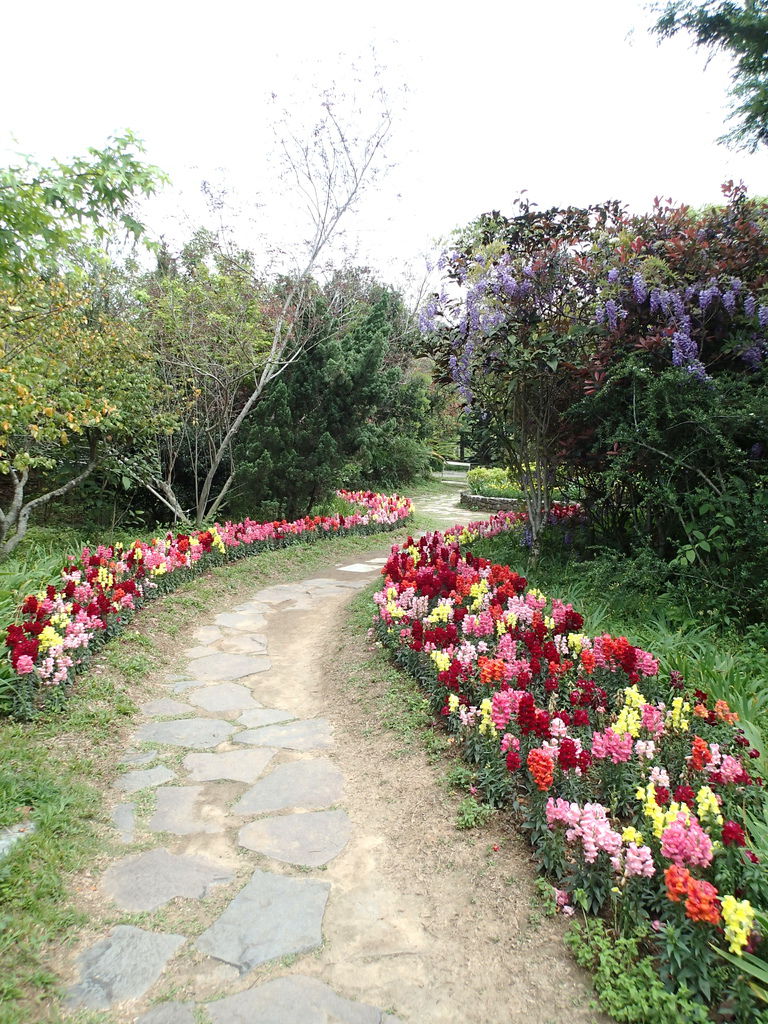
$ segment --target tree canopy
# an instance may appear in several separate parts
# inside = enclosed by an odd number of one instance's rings
[[[707,0],[699,4],[690,0],[671,0],[663,8],[655,7],[660,16],[651,30],[661,38],[669,38],[682,31],[690,32],[695,45],[713,53],[722,52],[733,58],[731,97],[733,109],[730,118],[735,124],[723,140],[752,152],[768,142],[768,2],[764,0]]]

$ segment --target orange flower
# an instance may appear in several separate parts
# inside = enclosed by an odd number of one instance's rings
[[[695,736],[693,740],[690,761],[691,767],[696,771],[702,771],[707,764],[711,763],[712,759],[712,755],[708,744],[700,736]]]
[[[704,719],[708,718],[709,712],[705,705],[701,704],[696,704],[693,710],[693,714],[700,718]]]
[[[738,713],[732,712],[728,704],[725,700],[717,700],[715,703],[714,710],[716,715],[720,720],[729,724],[733,724],[739,720]]]
[[[691,875],[688,869],[673,864],[666,869],[664,877],[667,889],[667,894],[669,899],[674,902],[679,902],[689,894],[690,884],[693,880]]]
[[[553,760],[539,749],[532,749],[527,756],[527,764],[530,772],[536,784],[540,791],[547,791],[552,786],[553,780]]]
[[[584,670],[588,675],[592,673],[595,667],[595,657],[592,651],[588,650],[584,650],[581,654],[581,663]]]
[[[482,656],[478,658],[478,664],[480,668],[480,674],[481,682],[487,686],[496,681],[500,682],[504,680],[506,667],[504,662],[499,659],[493,659]]]
[[[691,920],[705,922],[715,925],[719,924],[721,918],[718,891],[715,886],[708,882],[696,880],[691,878],[689,884],[689,894],[685,904],[686,914]]]

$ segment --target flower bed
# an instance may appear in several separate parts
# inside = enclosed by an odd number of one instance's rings
[[[644,952],[651,955],[664,982],[714,1007],[730,1006],[731,1020],[755,1021],[752,996],[728,961],[764,949],[768,880],[750,845],[746,818],[762,803],[761,780],[751,774],[754,752],[727,704],[687,688],[680,674],[661,675],[656,658],[620,637],[583,635],[583,617],[570,606],[526,587],[526,580],[504,566],[462,552],[461,544],[514,527],[518,517],[503,512],[483,527],[431,534],[394,550],[383,571],[387,581],[377,595],[376,633],[398,662],[420,681],[434,709],[461,743],[466,758],[476,766],[477,785],[491,805],[513,807],[530,838],[539,865],[557,887],[557,904],[569,916],[576,906],[594,913],[610,911],[616,932],[640,938]]]
[[[50,584],[43,592],[25,597],[18,620],[6,629],[8,656],[17,681],[11,707],[15,714],[28,717],[37,709],[65,695],[77,672],[100,644],[121,629],[146,600],[175,588],[195,574],[216,565],[262,551],[340,534],[365,534],[394,528],[412,514],[412,501],[399,495],[386,496],[367,491],[338,491],[339,496],[360,508],[349,515],[317,516],[291,521],[226,523],[186,534],[170,532],[149,542],[137,541],[129,545],[99,546],[93,551],[85,547],[78,558],[68,558],[58,582]]]

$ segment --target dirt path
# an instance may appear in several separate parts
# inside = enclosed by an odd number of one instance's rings
[[[125,853],[99,866],[83,895],[93,924],[78,949],[61,955],[72,1015],[117,1024],[429,1024],[556,1024],[593,1021],[589,981],[574,965],[562,945],[560,923],[545,920],[535,905],[533,879],[525,847],[499,822],[480,831],[458,832],[454,825],[457,797],[443,785],[444,766],[431,765],[422,746],[406,745],[386,724],[387,667],[368,671],[371,651],[364,637],[344,629],[349,600],[377,576],[387,550],[373,551],[354,564],[330,566],[321,578],[261,589],[250,600],[196,630],[184,675],[166,679],[163,696],[144,705],[114,795],[114,822]],[[431,499],[437,526],[473,516],[453,515],[452,496]]]

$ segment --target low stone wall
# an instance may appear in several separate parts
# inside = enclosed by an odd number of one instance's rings
[[[489,497],[462,492],[460,496],[460,506],[473,511],[493,512],[502,511],[520,511],[525,509],[525,503],[522,499],[495,497]]]

